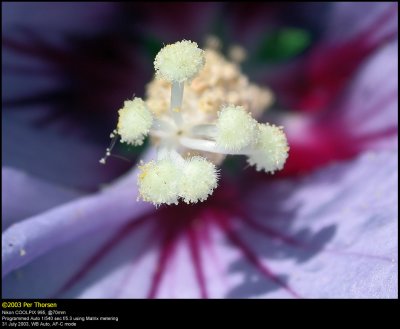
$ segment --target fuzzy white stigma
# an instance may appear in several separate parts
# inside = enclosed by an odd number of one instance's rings
[[[159,155],[159,160],[144,164],[139,167],[140,171],[138,178],[139,193],[143,200],[151,202],[156,205],[163,204],[177,204],[179,196],[187,203],[195,203],[199,201],[205,201],[217,186],[218,177],[218,173],[214,164],[202,157],[197,156],[184,160],[176,151],[166,152],[162,151]]]
[[[288,156],[289,147],[284,133],[282,127],[278,127],[274,125],[266,124],[258,124],[258,139],[253,152],[249,154],[248,161],[249,165],[255,165],[258,171],[263,170],[267,172],[273,173],[277,170],[281,170]]]
[[[119,117],[117,128],[117,132],[121,137],[121,142],[125,142],[129,144],[137,145],[141,145],[144,139],[148,133],[152,125],[153,119],[151,112],[148,109],[144,101],[140,98],[137,97],[132,100],[128,100],[124,102],[124,107],[118,111]]]
[[[157,76],[168,81],[181,83],[187,80],[191,80],[203,67],[205,63],[204,51],[198,47],[197,43],[188,40],[184,40],[166,46],[159,51],[154,61],[154,65]]]
[[[218,174],[217,170],[214,164],[204,158],[199,156],[195,156],[186,161],[183,171],[179,187],[179,193],[185,203],[195,203],[206,200],[217,186]]]
[[[237,151],[249,145],[254,139],[257,125],[257,121],[253,119],[250,113],[245,110],[242,106],[234,106],[232,105],[225,107],[219,112],[216,126],[217,130],[216,135],[216,145],[227,150]]]
[[[143,200],[151,202],[156,205],[164,203],[167,204],[177,204],[178,200],[178,184],[180,176],[179,167],[174,162],[169,159],[163,159],[156,161],[152,161],[143,165],[139,166],[140,171],[138,178],[139,193]]]

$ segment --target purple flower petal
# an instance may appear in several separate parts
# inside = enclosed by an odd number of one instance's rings
[[[365,3],[333,3],[330,15],[326,20],[327,24],[323,38],[304,56],[294,63],[290,63],[286,66],[273,68],[269,74],[271,78],[267,82],[271,82],[278,93],[278,97],[285,107],[306,112],[318,112],[324,110],[333,103],[346,87],[348,81],[360,66],[363,61],[386,43],[397,39],[398,27],[397,3]]]
[[[166,43],[173,43],[180,39],[189,39],[194,41],[201,42],[205,35],[209,33],[210,25],[214,24],[216,13],[223,9],[223,4],[216,2],[209,2],[205,3],[191,2],[182,3],[174,2],[162,2],[164,3],[154,2],[140,3],[123,3],[120,10],[124,12],[134,19],[138,29],[143,36],[160,40]],[[169,15],[164,15],[166,11]]]
[[[117,9],[116,3],[63,3],[59,4],[45,3],[16,3],[8,2],[2,6],[3,43],[7,45],[10,40],[21,42],[29,38],[33,45],[39,41],[33,37],[39,35],[51,45],[55,45],[62,50],[68,47],[68,37],[75,34],[82,36],[90,36],[108,28]],[[56,67],[47,61],[45,54],[31,53],[26,49],[17,54],[8,48],[4,46],[3,59],[3,68],[8,74],[3,75],[3,81],[8,81],[3,87],[4,99],[22,98],[28,95],[35,95],[49,89],[54,90],[62,84],[62,76],[54,74]],[[33,72],[37,73],[32,77]],[[57,52],[53,51],[53,55]]]
[[[392,148],[396,146],[398,122],[398,76],[392,73],[398,71],[398,45],[397,41],[393,41],[380,48],[375,54],[365,61],[351,82],[350,87],[344,95],[340,103],[336,105],[332,105],[332,109],[329,114],[324,120],[332,120],[336,117],[337,124],[347,125],[346,128],[355,139],[360,138],[361,140],[366,136],[369,149],[374,142],[380,142],[383,138],[387,143],[387,148]],[[367,144],[362,146],[366,148]]]
[[[333,165],[310,176],[294,181],[282,181],[255,190],[249,195],[250,203],[247,207],[252,210],[258,224],[269,228],[269,236],[280,246],[280,252],[271,252],[272,246],[262,245],[264,239],[260,237],[260,227],[251,233],[245,231],[247,243],[253,245],[273,271],[287,275],[289,284],[303,297],[322,298],[397,298],[398,292],[397,277],[398,217],[397,194],[398,164],[397,153],[366,153],[352,162]],[[275,190],[271,203],[278,198],[282,208],[288,211],[293,208],[292,216],[285,216],[285,212],[275,214],[271,217],[265,216],[273,209],[273,205],[263,200]],[[266,297],[281,295],[277,293],[261,295]],[[280,195],[285,196],[283,201]]]
[[[54,3],[10,3],[5,3],[2,7],[2,23],[3,31],[7,31],[7,33],[18,32],[18,29],[24,26],[30,26],[40,30],[44,30],[47,33],[70,33],[74,32],[85,33],[89,33],[105,27],[104,22],[109,20],[114,12],[116,6],[115,3],[106,2],[94,3],[80,3],[66,2],[58,4]]]
[[[136,202],[137,192],[136,182],[131,184],[125,184],[120,183],[90,196],[84,197],[47,211],[42,214],[29,218],[8,228],[3,234],[2,245],[2,253],[3,275],[16,268],[28,262],[58,245],[70,241],[83,234],[88,234],[100,227],[112,223],[116,225],[137,217],[147,211],[155,209],[150,203]],[[128,175],[127,181],[132,182],[131,176],[136,177],[137,170],[135,170]],[[152,156],[151,150],[143,158]],[[19,257],[22,251],[25,257]]]
[[[11,225],[16,223],[28,217],[38,214],[63,203],[70,201],[75,198],[81,196],[81,193],[42,181],[14,168],[2,167],[2,229],[3,231]]]
[[[396,11],[398,10],[398,4],[391,2],[344,3],[334,3],[331,11],[326,30],[326,39],[333,43],[344,42],[352,39],[361,33],[370,32],[368,40],[373,43],[385,38],[396,33],[398,28]],[[383,24],[375,24],[380,21]],[[375,28],[371,28],[373,25]]]
[[[117,227],[119,223],[109,223],[102,227],[90,229],[90,234],[82,234],[68,243],[53,248],[45,254],[36,258],[33,262],[12,272],[3,279],[3,296],[39,296],[52,298],[57,297],[94,296],[98,298],[106,298],[123,296],[125,292],[125,285],[131,280],[130,274],[135,265],[146,268],[146,259],[141,261],[140,257],[144,246],[148,248],[148,226],[140,225],[140,230],[135,229],[135,225],[124,225],[124,232]],[[148,286],[150,278],[145,276],[138,276],[132,283],[136,284],[135,291],[142,293]],[[87,262],[91,256],[99,254],[100,261]],[[146,258],[151,258],[152,250],[146,250]],[[23,258],[30,255],[28,248],[26,255],[17,257]],[[154,262],[150,264],[149,271],[154,268]],[[29,282],[30,287],[28,292],[25,285]],[[114,235],[118,236],[118,241],[113,240]],[[110,248],[103,248],[105,244]],[[96,285],[100,281],[102,285]],[[109,243],[110,239],[114,242]]]
[[[89,191],[97,190],[100,185],[109,182],[116,174],[121,172],[121,165],[113,167],[113,162],[110,161],[111,166],[102,166],[98,161],[104,154],[106,146],[100,147],[91,143],[83,141],[78,137],[72,136],[67,136],[51,130],[41,129],[33,127],[9,113],[3,113],[2,133],[4,138],[3,141],[3,166],[13,167],[24,171],[37,177],[59,185]]]
[[[63,231],[69,238],[63,237],[59,228],[44,238],[51,246],[44,249],[37,240],[35,231],[27,236],[20,235],[22,243],[17,244],[27,250],[24,256],[6,249],[5,263],[7,272],[13,269],[3,280],[3,295],[10,297],[61,297],[109,298],[152,297],[190,298],[275,297],[284,298],[301,297],[310,298],[323,297],[332,298],[336,297],[357,298],[369,297],[392,298],[397,296],[397,195],[397,158],[395,153],[368,153],[353,161],[333,165],[306,177],[294,180],[284,179],[269,183],[261,183],[249,190],[243,189],[244,197],[233,202],[226,196],[221,204],[212,199],[207,207],[183,208],[178,212],[173,208],[162,208],[154,215],[159,218],[143,217],[129,221],[129,212],[135,217],[135,204],[127,194],[131,191],[122,185],[115,189],[74,203],[74,209],[84,205],[88,212],[81,218],[97,222],[89,228],[79,228],[80,234],[67,232],[65,225]],[[54,220],[55,212],[50,211],[20,224],[24,231],[38,224],[43,228],[45,222]],[[58,216],[71,216],[65,209],[72,208],[71,204],[57,209]],[[9,230],[3,235],[3,244],[18,232]],[[57,219],[57,225],[61,225],[66,219]],[[54,233],[58,238],[57,244],[51,237]],[[27,261],[15,260],[27,257]],[[87,226],[83,220],[81,226]]]
[[[308,170],[321,166],[334,160],[352,157],[362,151],[372,149],[398,149],[397,139],[398,133],[398,77],[392,73],[398,71],[398,46],[397,41],[393,41],[378,50],[364,62],[348,84],[347,90],[342,93],[341,97],[324,112],[315,114],[289,115],[282,122],[286,129],[291,147],[291,153],[284,170],[285,174]]]

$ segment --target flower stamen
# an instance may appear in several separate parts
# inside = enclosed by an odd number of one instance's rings
[[[106,163],[107,158],[111,156],[111,151],[115,145],[117,140],[118,140],[119,136],[116,129],[114,129],[110,134],[110,138],[112,139],[110,143],[110,145],[106,150],[105,156],[99,160],[99,163],[103,164],[107,164]]]
[[[240,71],[238,64],[242,56],[236,56],[236,62],[229,62],[215,49],[200,50],[195,42],[184,40],[161,48],[154,61],[156,77],[148,86],[146,102],[139,98],[124,102],[124,108],[119,110],[119,119],[111,147],[107,149],[106,156],[99,162],[104,163],[119,135],[124,143],[140,146],[147,135],[152,137],[151,142],[157,146],[157,159],[139,166],[138,183],[140,198],[157,206],[163,204],[177,204],[180,200],[186,203],[193,203],[205,201],[217,186],[219,174],[216,165],[220,164],[227,154],[248,156],[247,161],[257,169],[272,173],[283,168],[289,149],[285,135],[281,127],[258,123],[255,118],[259,116],[267,105],[271,104],[273,97],[270,91],[250,83]]]

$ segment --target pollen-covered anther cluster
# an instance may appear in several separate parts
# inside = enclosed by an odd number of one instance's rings
[[[286,137],[283,131],[283,128],[274,125],[266,124],[258,124],[258,138],[253,150],[248,156],[248,163],[251,165],[255,165],[257,171],[263,171],[273,173],[277,170],[282,170],[288,156],[289,148]]]
[[[154,61],[154,66],[156,71],[156,75],[161,78],[173,82],[183,82],[187,80],[191,80],[203,67],[205,63],[204,55],[204,51],[198,47],[197,43],[187,40],[183,40],[166,46],[160,50]]]
[[[152,161],[139,167],[140,171],[138,178],[139,191],[143,200],[158,204],[164,203],[169,204],[177,203],[178,201],[177,189],[178,185],[177,183],[180,176],[179,168],[169,159],[164,159],[157,161]]]
[[[186,161],[180,182],[179,189],[179,193],[185,203],[195,203],[199,201],[203,201],[207,199],[209,195],[211,195],[213,191],[217,186],[218,178],[218,173],[214,164],[202,157],[198,156],[195,156]]]
[[[216,133],[216,145],[230,151],[239,151],[253,142],[256,137],[256,133],[257,121],[253,119],[250,113],[246,111],[242,106],[236,106],[232,105],[222,108],[218,115],[218,119],[216,125],[217,130]]]
[[[136,97],[132,100],[128,100],[124,102],[124,106],[118,111],[119,115],[119,118],[117,126],[117,132],[121,138],[121,142],[125,142],[129,144],[136,145],[141,145],[144,139],[149,132],[153,121],[153,117],[151,113],[148,109],[145,103],[141,98]]]
[[[206,200],[217,186],[218,177],[218,173],[215,165],[204,158],[197,156],[187,159],[183,159],[178,154],[179,160],[173,157],[167,157],[156,161],[152,161],[139,167],[138,183],[140,196],[145,201],[151,202],[156,205],[165,204],[177,204],[179,198],[188,203],[195,203]]]

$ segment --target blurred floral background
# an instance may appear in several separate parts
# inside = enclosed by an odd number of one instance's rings
[[[195,3],[99,3],[2,2],[2,276],[3,297],[58,298],[398,298],[398,193],[398,40],[398,4],[389,2],[349,3]],[[136,200],[137,195],[135,163],[139,158],[151,158],[153,151],[149,142],[138,148],[117,145],[115,152],[130,161],[111,157],[105,167],[99,164],[117,121],[117,111],[125,100],[135,95],[144,97],[146,84],[153,78],[153,58],[163,45],[184,39],[196,41],[202,47],[209,35],[217,36],[227,57],[234,46],[242,46],[248,53],[241,69],[254,82],[272,89],[275,99],[273,106],[265,112],[263,120],[283,124],[291,149],[284,171],[272,176],[247,168],[242,158],[228,158],[223,165],[221,184],[211,198],[200,204],[156,207]]]

